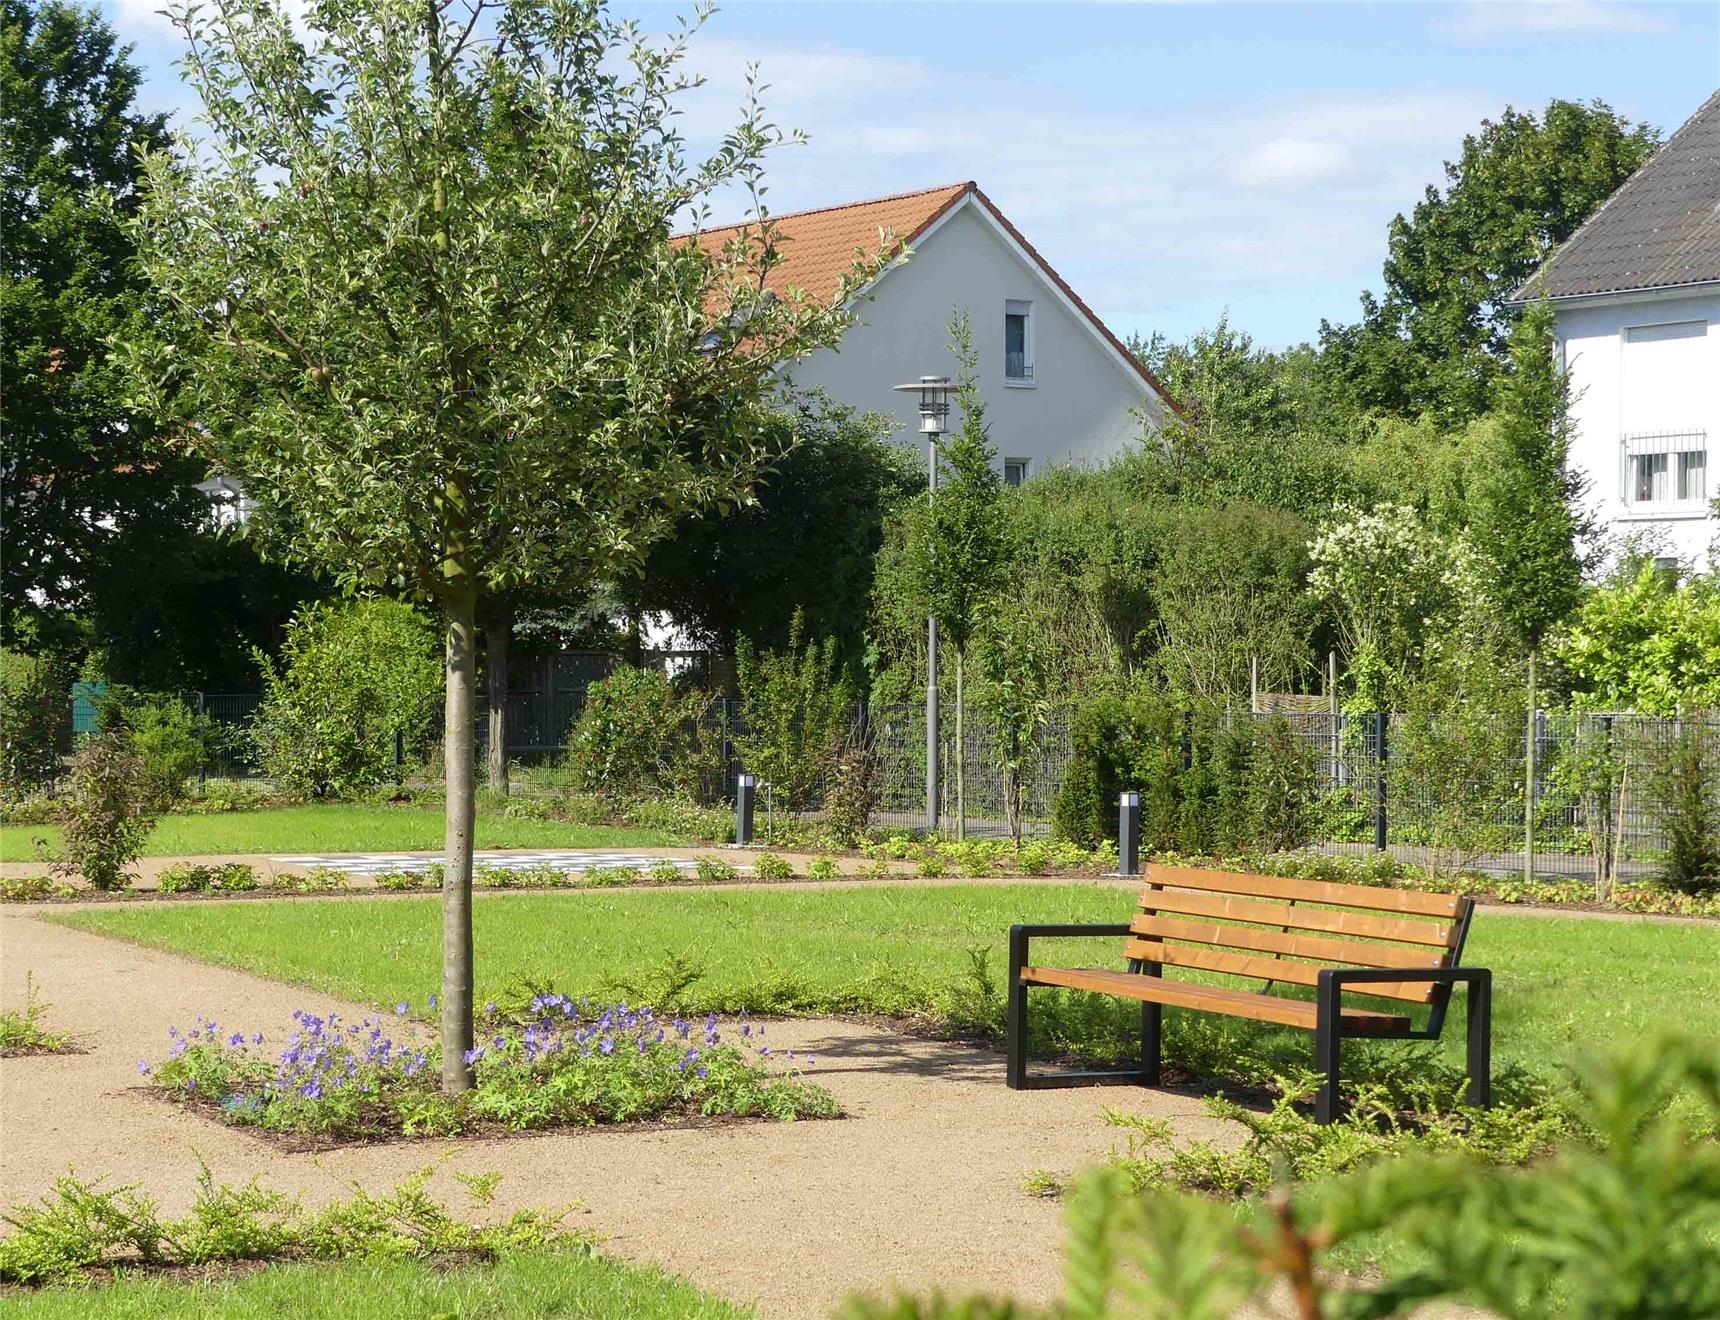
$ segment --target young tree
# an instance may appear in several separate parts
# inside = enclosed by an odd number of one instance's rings
[[[1497,387],[1498,447],[1495,464],[1481,482],[1471,533],[1486,556],[1489,596],[1508,638],[1527,657],[1528,725],[1524,743],[1525,867],[1532,874],[1535,815],[1536,663],[1546,636],[1574,613],[1581,600],[1584,564],[1577,543],[1594,529],[1577,504],[1587,484],[1569,465],[1568,381],[1554,353],[1552,306],[1543,300],[1527,308],[1510,334],[1510,368]]]
[[[977,384],[977,361],[967,314],[962,311],[951,321],[951,348],[958,361],[955,400],[962,413],[962,426],[941,449],[938,486],[917,526],[912,555],[913,572],[928,614],[937,619],[939,635],[954,651],[956,690],[956,783],[958,836],[965,833],[965,757],[964,663],[983,607],[995,594],[1003,565],[1003,525],[1000,503],[1001,482]]]
[[[1430,411],[1447,423],[1461,423],[1484,412],[1505,358],[1512,313],[1502,302],[1623,183],[1658,145],[1658,134],[1646,124],[1632,125],[1604,104],[1553,100],[1540,116],[1508,108],[1464,140],[1461,154],[1445,166],[1445,189],[1431,186],[1409,216],[1399,215],[1391,222],[1382,298],[1364,293],[1361,322],[1351,326],[1321,325],[1322,371],[1334,391],[1349,394],[1361,408],[1412,417]]]
[[[683,510],[743,498],[755,471],[781,447],[755,424],[774,366],[839,336],[852,279],[828,306],[768,283],[777,258],[772,225],[762,218],[721,248],[670,238],[677,218],[704,220],[713,191],[743,190],[759,203],[762,157],[784,138],[750,94],[739,123],[707,161],[689,164],[675,118],[678,96],[695,82],[680,67],[697,20],[659,48],[591,0],[220,0],[173,10],[207,122],[180,157],[147,156],[148,193],[137,228],[141,261],[169,314],[157,340],[129,345],[128,360],[152,407],[182,414],[202,447],[245,480],[266,511],[291,513],[295,553],[358,587],[420,596],[440,608],[445,642],[446,863],[442,1008],[443,1087],[469,1087],[476,618],[490,593],[600,579],[630,567]],[[854,278],[868,278],[878,263],[857,258]]]

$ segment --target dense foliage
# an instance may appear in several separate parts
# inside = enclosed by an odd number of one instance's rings
[[[62,831],[60,868],[80,874],[97,891],[123,888],[127,869],[139,856],[160,812],[159,784],[133,748],[127,730],[110,726],[91,735],[73,757],[65,791],[55,803],[55,818]]]
[[[570,784],[576,790],[618,797],[651,791],[703,800],[722,776],[720,761],[722,730],[709,721],[713,698],[709,692],[695,687],[677,688],[661,670],[622,666],[587,689],[584,704],[568,739],[565,762]]]
[[[0,800],[19,800],[53,781],[61,771],[63,759],[71,747],[71,671],[52,654],[34,656],[8,649],[0,649]]]
[[[394,778],[397,735],[407,755],[417,758],[425,751],[441,679],[433,627],[421,614],[398,602],[375,600],[303,607],[290,626],[278,661],[259,655],[265,694],[254,719],[253,732],[263,769],[294,792],[306,796],[327,796],[361,791]]]
[[[737,678],[745,720],[734,736],[734,746],[743,766],[771,788],[776,805],[797,811],[809,806],[846,746],[856,715],[856,692],[839,668],[834,637],[819,641],[807,637],[803,616],[797,614],[791,623],[786,650],[758,652],[744,640],[737,654]]]

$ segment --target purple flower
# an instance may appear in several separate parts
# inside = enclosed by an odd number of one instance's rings
[[[428,1006],[432,1009],[436,1008],[438,1003],[438,996],[437,992],[431,992],[428,997]]]
[[[152,1069],[146,1059],[140,1059],[138,1065],[138,1070],[140,1074],[146,1077],[152,1075]]]
[[[696,1074],[700,1079],[704,1079],[708,1077],[708,1071],[706,1067],[701,1066],[697,1070]]]
[[[188,1077],[185,1081],[185,1089],[188,1094],[194,1093],[197,1087],[197,1081],[195,1077]]]
[[[815,1063],[815,1057],[808,1055],[804,1061],[807,1066],[813,1066]]]
[[[394,1010],[397,1016],[405,1016],[409,1011],[409,1005],[403,1001],[396,1005]]]
[[[251,1044],[259,1046],[263,1044],[264,1038],[262,1032],[255,1032],[251,1039]]]
[[[233,1047],[242,1047],[245,1043],[245,1038],[242,1032],[234,1032],[229,1039],[228,1044]]]

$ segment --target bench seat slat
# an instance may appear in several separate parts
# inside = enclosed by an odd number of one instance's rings
[[[1106,993],[1126,998],[1309,1029],[1316,1026],[1316,1008],[1313,1003],[1254,992],[1194,985],[1151,976],[1099,969],[1070,969],[1046,967],[1023,967],[1022,979],[1033,983]],[[1346,1035],[1391,1034],[1409,1029],[1409,1017],[1346,1006],[1341,1010]]]
[[[1163,885],[1181,889],[1216,892],[1271,899],[1293,899],[1304,902],[1453,919],[1460,915],[1461,901],[1458,895],[1272,876],[1153,865],[1146,870],[1147,886]]]
[[[1201,945],[1170,944],[1146,939],[1132,939],[1126,943],[1124,952],[1127,958],[1268,981],[1276,981],[1309,986],[1317,985],[1322,964],[1289,959],[1276,959]],[[1431,1001],[1433,987],[1428,983],[1393,982],[1369,984],[1367,994],[1422,1004]]]
[[[1295,907],[1288,904],[1205,892],[1150,888],[1142,892],[1141,907],[1156,912],[1206,917],[1427,946],[1449,949],[1458,926],[1454,921],[1382,916],[1373,913],[1320,907]]]
[[[1433,968],[1445,965],[1446,951],[1315,935],[1284,932],[1268,928],[1137,914],[1130,924],[1134,934],[1317,960],[1327,965]]]

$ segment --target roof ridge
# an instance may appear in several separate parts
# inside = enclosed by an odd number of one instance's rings
[[[978,185],[972,180],[963,180],[952,183],[833,205],[780,213],[770,212],[767,218],[773,222],[831,213],[906,200],[954,190],[975,191]],[[738,229],[759,223],[757,216],[692,232],[711,234],[731,229]]]
[[[1553,268],[1602,217],[1607,215],[1617,201],[1631,190],[1638,180],[1660,160],[1680,137],[1703,120],[1710,109],[1720,109],[1719,87],[1680,124],[1666,138],[1564,241],[1556,245],[1531,275],[1510,292],[1505,301],[1509,303],[1528,303],[1545,294],[1530,291],[1532,285],[1544,290]]]

